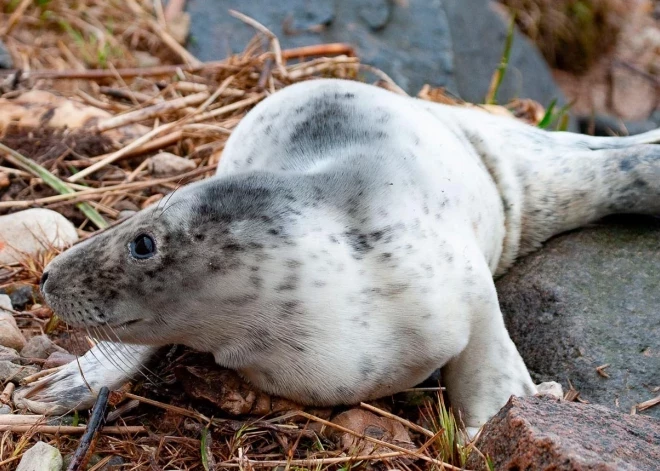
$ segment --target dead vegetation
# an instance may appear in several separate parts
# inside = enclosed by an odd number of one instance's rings
[[[158,200],[181,185],[212,176],[230,132],[257,102],[289,84],[325,76],[374,82],[396,93],[405,93],[382,72],[361,63],[348,45],[330,44],[282,51],[276,38],[260,24],[235,12],[234,17],[253,26],[258,33],[242,54],[215,63],[201,63],[181,47],[182,33],[172,26],[184,23],[180,11],[163,11],[159,0],[99,1],[0,1],[0,38],[7,46],[19,69],[0,72],[1,93],[0,148],[0,215],[31,207],[46,207],[60,212],[76,224],[83,238]],[[436,386],[409,391],[358,409],[367,414],[362,429],[352,420],[343,425],[328,420],[342,410],[301,411],[293,404],[257,393],[205,357],[173,346],[154,376],[110,394],[106,424],[84,469],[99,470],[120,458],[128,470],[195,469],[458,469],[472,450]],[[78,448],[87,413],[64,417],[53,425],[46,418],[21,416],[27,423],[7,424],[0,419],[0,470],[10,470],[35,440],[44,440],[70,456]],[[27,337],[45,332],[72,353],[82,354],[90,344],[58,323],[51,311],[36,299],[14,316]],[[0,267],[0,286],[10,287],[20,283],[36,286],[45,265],[56,253],[52,250],[12,266]],[[482,106],[483,110],[547,126],[556,118],[535,102],[521,100],[502,106]],[[187,159],[194,168],[157,176],[153,156],[164,152]],[[443,90],[424,87],[419,98],[460,106],[472,106],[448,96]],[[216,374],[222,387],[209,389],[204,379]]]

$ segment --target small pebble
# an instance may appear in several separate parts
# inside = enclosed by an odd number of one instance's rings
[[[4,415],[11,414],[12,412],[12,410],[10,406],[6,405],[2,405],[1,407],[0,405],[0,415]]]
[[[21,253],[34,254],[41,252],[50,245],[59,248],[63,248],[78,240],[78,234],[75,227],[65,217],[54,211],[42,208],[34,208],[6,215],[0,217],[0,264],[10,264],[20,261],[22,257]]]
[[[175,175],[187,172],[195,169],[196,165],[194,161],[165,152],[161,152],[150,159],[150,164],[149,169],[152,174],[157,177],[163,177]]]
[[[10,69],[14,68],[14,64],[11,56],[9,52],[4,43],[0,40],[0,69]]]
[[[57,352],[64,354],[68,354],[68,352],[51,341],[49,337],[45,335],[40,335],[30,338],[25,346],[20,352],[22,357],[27,358],[47,359],[52,353]]]
[[[13,309],[19,311],[24,310],[27,304],[34,302],[34,300],[38,298],[38,291],[32,285],[18,284],[13,284],[0,288],[0,294],[5,294],[9,296],[14,307]]]
[[[6,295],[0,294],[0,345],[6,347],[18,350],[22,349],[26,342],[25,338],[19,329],[12,314],[3,309],[14,310],[10,298]]]
[[[62,457],[58,449],[43,442],[38,442],[24,454],[16,470],[17,471],[62,471],[63,463]]]
[[[18,383],[26,377],[37,373],[40,370],[36,367],[28,365],[23,366],[15,364],[9,361],[3,360],[5,361],[0,361],[0,381],[3,382],[11,381],[15,383]]]
[[[12,348],[7,347],[0,345],[0,361],[9,361],[13,363],[20,363],[20,356],[17,350]]]

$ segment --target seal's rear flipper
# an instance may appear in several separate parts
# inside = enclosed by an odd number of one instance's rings
[[[101,387],[105,386],[112,390],[116,389],[142,372],[145,365],[158,349],[154,347],[132,345],[108,342],[100,342],[82,357],[31,384],[17,389],[13,399],[17,407],[31,410],[32,412],[47,415],[60,415],[71,411],[90,408],[94,403]]]

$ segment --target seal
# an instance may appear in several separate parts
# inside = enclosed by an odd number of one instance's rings
[[[323,406],[355,403],[389,395],[419,384],[440,367],[449,398],[473,432],[503,406],[510,397],[536,394],[538,390],[503,323],[493,279],[510,267],[516,258],[538,248],[545,239],[615,212],[660,214],[660,146],[649,145],[660,140],[660,130],[629,137],[593,137],[564,132],[552,132],[478,110],[441,105],[398,95],[380,88],[352,81],[325,79],[292,85],[260,102],[238,125],[228,141],[215,177],[186,186],[122,223],[70,248],[50,263],[40,285],[45,300],[63,320],[102,341],[79,360],[15,393],[17,402],[37,412],[57,413],[91,406],[100,386],[114,388],[141,371],[160,346],[179,344],[213,354],[218,364],[235,370],[261,390],[304,404]]]

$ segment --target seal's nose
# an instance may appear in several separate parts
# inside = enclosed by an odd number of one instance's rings
[[[40,287],[43,292],[44,288],[44,287],[49,275],[49,273],[48,272],[44,272],[41,278],[40,283]]]

